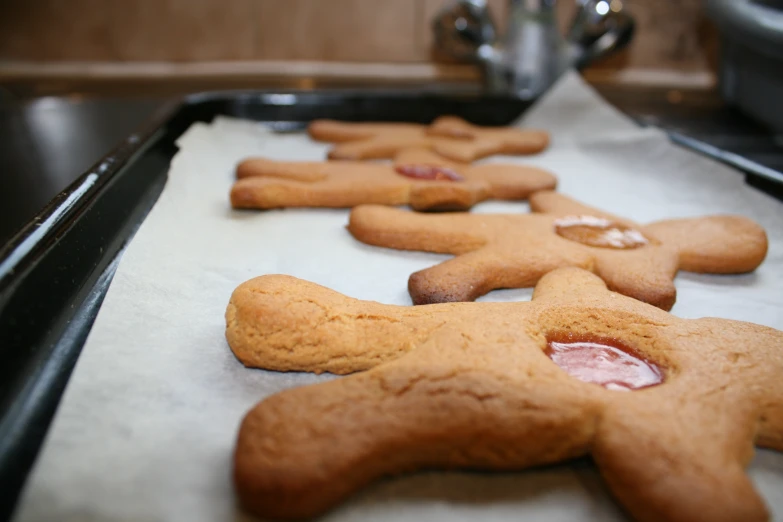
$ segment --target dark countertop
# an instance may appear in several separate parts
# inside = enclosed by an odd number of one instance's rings
[[[23,102],[0,99],[0,244],[4,244],[50,200],[144,122],[168,100],[160,98],[111,98],[45,97]],[[725,107],[714,92],[699,90],[677,90],[658,88],[600,87],[599,91],[611,102],[643,124],[658,125],[670,131],[734,152],[783,172],[783,149],[767,131],[730,108]]]

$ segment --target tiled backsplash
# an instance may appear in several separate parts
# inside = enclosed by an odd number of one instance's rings
[[[363,62],[423,63],[432,61],[430,19],[447,0],[61,0],[5,0],[0,3],[0,60],[29,62],[86,61],[114,62],[145,61],[191,62],[233,60],[291,60]],[[705,70],[715,51],[715,34],[704,22],[700,0],[623,0],[638,21],[638,30],[632,47],[622,55],[605,62],[603,67],[672,69],[682,71]],[[574,0],[560,0],[558,8],[562,25],[566,24],[574,8]],[[508,0],[490,0],[497,22],[502,26]]]

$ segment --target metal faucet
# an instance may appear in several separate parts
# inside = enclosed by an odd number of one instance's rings
[[[598,58],[623,48],[631,40],[635,24],[620,0],[576,0],[577,11],[566,36],[560,34],[556,21],[556,0],[509,0],[508,19],[505,34],[500,39],[486,0],[451,0],[433,19],[436,49],[458,60],[476,63],[482,65],[485,88],[488,93],[511,95],[527,99],[534,98],[541,94],[569,67],[581,68]]]

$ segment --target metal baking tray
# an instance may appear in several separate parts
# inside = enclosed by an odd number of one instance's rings
[[[56,197],[0,251],[0,521],[9,518],[26,477],[36,457],[57,405],[110,283],[122,251],[159,196],[165,184],[170,161],[177,151],[176,140],[192,123],[225,115],[265,122],[280,133],[303,129],[308,121],[317,118],[331,118],[349,121],[405,121],[427,123],[442,114],[455,114],[482,125],[506,125],[520,115],[532,102],[514,98],[408,93],[315,91],[311,92],[231,92],[194,95],[164,108],[140,132],[134,133]]]
[[[0,251],[0,521],[8,519],[27,475],[35,459],[66,384],[102,302],[122,252],[157,199],[165,185],[170,162],[177,151],[176,140],[195,121],[209,122],[219,114],[265,122],[278,132],[299,131],[313,118],[331,118],[349,121],[404,121],[426,123],[443,114],[454,114],[481,125],[505,125],[517,118],[532,102],[515,98],[449,94],[390,92],[312,91],[308,92],[231,92],[194,95],[163,108],[144,128],[130,136],[62,192]]]

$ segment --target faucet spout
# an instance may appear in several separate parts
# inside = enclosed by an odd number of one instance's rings
[[[556,0],[509,0],[509,8],[508,23],[503,42],[506,82],[506,90],[524,98],[534,97],[544,91],[560,74],[562,67],[562,59],[563,39],[558,30],[555,17],[555,8]]]
[[[535,98],[546,90],[564,70],[571,66],[582,67],[594,60],[622,48],[630,41],[634,27],[633,19],[623,10],[621,0],[613,0],[609,9],[607,0],[576,0],[578,8],[566,40],[559,32],[556,17],[556,0],[509,0],[506,33],[500,38],[485,0],[452,0],[433,20],[436,46],[440,51],[462,61],[477,63],[482,66],[486,91],[491,93],[517,96],[521,98]]]

